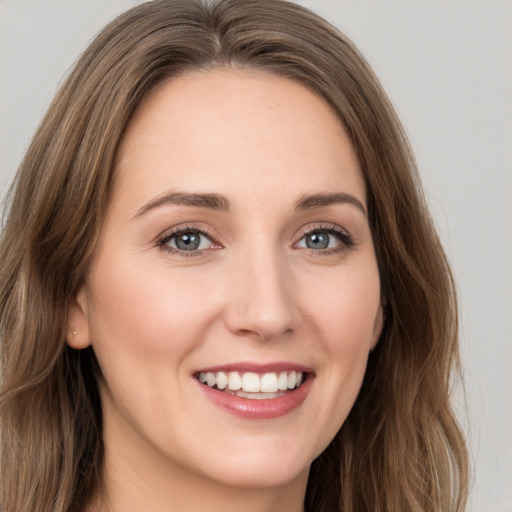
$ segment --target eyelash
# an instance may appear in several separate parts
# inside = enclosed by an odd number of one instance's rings
[[[318,257],[342,253],[348,250],[356,245],[353,237],[348,232],[343,229],[331,224],[325,224],[319,225],[304,230],[301,235],[298,241],[294,243],[294,247],[307,236],[317,233],[326,233],[337,238],[339,242],[337,246],[330,248],[319,250],[304,248],[306,250],[311,254]]]
[[[344,252],[356,245],[353,237],[344,230],[333,225],[318,225],[303,231],[298,240],[292,246],[296,248],[297,244],[309,235],[317,233],[326,233],[337,238],[339,242],[338,246],[321,250],[308,248],[299,248],[307,251],[314,256],[325,256]],[[223,247],[218,243],[213,235],[207,231],[193,226],[184,226],[167,232],[157,240],[156,246],[169,253],[178,255],[182,257],[186,257],[203,256],[205,249],[198,249],[189,251],[171,247],[167,244],[174,238],[184,234],[195,234],[208,238],[212,244],[217,245],[215,249]],[[206,251],[214,249],[208,248]]]
[[[204,254],[204,250],[194,250],[186,251],[166,245],[174,238],[184,234],[194,234],[203,236],[209,239],[211,243],[217,245],[219,249],[222,247],[215,239],[215,237],[210,233],[203,229],[198,228],[194,226],[184,226],[167,232],[161,237],[157,241],[156,245],[166,252],[184,257],[189,257],[200,256]]]

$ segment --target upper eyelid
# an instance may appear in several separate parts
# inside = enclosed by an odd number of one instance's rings
[[[299,239],[313,232],[325,230],[326,231],[332,231],[343,234],[347,236],[352,238],[351,233],[347,229],[342,227],[337,224],[326,222],[315,224],[309,224],[301,228],[296,236],[300,238]]]
[[[168,240],[182,233],[191,232],[196,232],[204,236],[208,237],[211,241],[215,243],[219,243],[216,234],[211,231],[210,229],[196,225],[184,224],[186,225],[179,225],[168,229],[159,234],[156,238],[156,244],[160,245],[164,243]]]

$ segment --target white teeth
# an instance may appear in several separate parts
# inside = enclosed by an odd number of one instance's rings
[[[297,382],[296,373],[297,372],[293,371],[289,374],[288,379],[288,388],[291,389],[295,388]]]
[[[248,392],[260,392],[261,389],[259,376],[255,373],[249,372],[245,372],[242,377],[242,387],[243,391]]]
[[[260,392],[278,392],[278,379],[276,373],[265,373],[261,378],[261,387]]]
[[[215,374],[211,372],[207,372],[206,375],[206,382],[209,387],[213,387],[216,383],[216,378]]]
[[[228,379],[227,375],[223,372],[218,372],[216,376],[216,382],[218,389],[222,390],[225,389],[228,384]]]
[[[200,372],[197,376],[198,380],[212,388],[228,391],[239,391],[238,395],[243,397],[242,393],[247,394],[258,394],[260,398],[267,398],[266,393],[277,393],[281,391],[291,390],[301,385],[303,381],[303,372],[289,371],[290,372],[283,371],[279,373],[269,372],[261,375],[253,372],[220,372]]]
[[[278,381],[278,389],[281,390],[287,390],[288,388],[288,376],[286,372],[282,372],[279,374]]]
[[[238,390],[242,388],[242,380],[238,372],[230,372],[228,375],[228,388],[233,391]]]

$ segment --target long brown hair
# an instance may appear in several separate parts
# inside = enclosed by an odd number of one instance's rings
[[[399,121],[368,64],[350,42],[327,22],[300,6],[280,0],[156,0],[135,7],[109,24],[86,50],[53,101],[26,154],[13,185],[0,246],[0,334],[2,343],[1,436],[1,507],[4,512],[50,512],[81,511],[101,481],[103,449],[101,408],[96,382],[98,369],[92,349],[77,352],[66,345],[66,307],[84,281],[111,189],[116,151],[130,118],[146,94],[160,81],[192,69],[209,69],[219,66],[263,69],[300,82],[325,99],[345,126],[357,152],[367,188],[369,216],[380,272],[386,320],[381,339],[370,357],[362,390],[346,422],[324,453],[312,464],[306,498],[308,512],[435,512],[463,511],[467,492],[467,456],[464,441],[450,406],[451,374],[458,366],[457,313],[453,278],[424,202],[414,160]]]

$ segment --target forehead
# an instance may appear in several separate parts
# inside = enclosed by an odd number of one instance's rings
[[[167,188],[240,195],[250,187],[267,195],[285,189],[296,196],[308,191],[321,192],[342,188],[347,192],[358,193],[364,203],[364,184],[355,152],[342,124],[335,113],[321,97],[295,81],[263,71],[247,70],[217,69],[210,71],[188,73],[162,83],[146,97],[129,124],[119,150],[116,170],[118,187],[129,186],[140,201]]]

